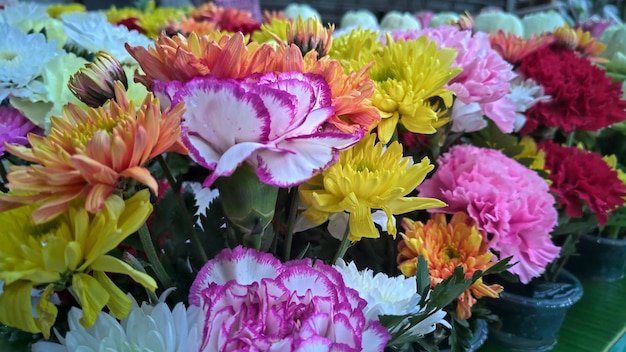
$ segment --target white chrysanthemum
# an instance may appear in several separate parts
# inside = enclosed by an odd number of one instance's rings
[[[415,16],[408,12],[390,11],[381,19],[380,24],[380,28],[386,30],[392,30],[396,29],[401,30],[418,30],[422,29],[421,25]]]
[[[299,15],[304,21],[308,18],[312,18],[321,19],[321,16],[318,11],[314,8],[307,4],[301,3],[290,3],[284,8],[283,12],[284,16],[293,20],[296,20]]]
[[[544,90],[542,86],[538,84],[532,79],[528,79],[524,80],[520,75],[511,81],[510,88],[510,92],[507,96],[515,106],[516,116],[514,131],[518,131],[522,128],[526,121],[525,112],[538,102],[550,100],[550,96],[544,94]]]
[[[524,29],[524,38],[529,38],[533,35],[539,35],[548,32],[552,32],[556,28],[564,26],[566,22],[562,15],[556,11],[550,10],[552,11],[545,11],[532,13],[527,15],[522,18],[522,22]]]
[[[370,11],[366,9],[358,9],[360,10],[347,11],[342,17],[340,23],[340,28],[356,27],[367,28],[374,28],[378,27],[378,20],[376,16]]]
[[[415,278],[405,278],[404,276],[390,277],[382,273],[375,274],[369,269],[359,271],[353,261],[347,264],[340,258],[334,266],[342,275],[346,286],[357,290],[361,298],[365,299],[368,303],[364,311],[366,319],[378,320],[378,315],[400,315],[417,313],[423,308],[418,305],[421,297],[417,292],[417,288]],[[411,335],[422,336],[435,330],[437,324],[450,325],[444,320],[446,313],[440,310],[415,326],[410,331]]]
[[[160,302],[155,306],[151,306],[145,303],[140,307],[134,302],[128,317],[119,323],[112,315],[101,312],[98,316],[95,325],[88,329],[84,328],[79,322],[82,312],[77,308],[72,308],[69,313],[68,320],[70,330],[65,337],[59,337],[60,344],[44,341],[37,342],[33,346],[32,352],[72,352],[76,351],[89,352],[107,351],[128,352],[150,351],[155,352],[176,352],[199,351],[202,335],[202,326],[201,309],[194,306],[186,309],[182,303],[177,304],[172,311],[165,303]]]
[[[42,82],[37,79],[40,75],[45,64],[61,52],[57,49],[57,45],[55,41],[47,41],[44,35],[39,33],[26,34],[16,27],[5,23],[0,23],[0,32],[4,36],[0,43],[0,101],[4,100],[7,96],[28,97],[32,94],[40,94],[45,93],[45,87]]]
[[[111,54],[123,64],[132,64],[136,62],[125,49],[124,43],[128,42],[132,46],[142,46],[146,47],[152,44],[152,40],[145,36],[134,30],[129,30],[124,26],[115,26],[109,22],[103,13],[89,12],[74,12],[62,14],[62,19],[65,30],[72,43],[82,49],[94,53],[103,49]]]
[[[47,14],[47,6],[33,2],[16,2],[7,4],[0,11],[0,23],[5,23],[19,28],[23,31],[27,31],[31,28],[33,24],[49,18]]]

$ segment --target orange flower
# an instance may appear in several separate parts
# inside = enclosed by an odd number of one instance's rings
[[[157,183],[145,166],[148,161],[161,153],[173,151],[187,154],[180,138],[180,122],[185,106],[180,104],[161,112],[159,100],[148,94],[138,110],[128,99],[119,81],[115,88],[116,100],[111,100],[102,107],[83,110],[72,103],[63,108],[63,118],[51,118],[51,129],[48,136],[29,135],[30,148],[14,145],[6,145],[7,151],[34,164],[26,166],[12,166],[8,175],[8,188],[14,193],[0,197],[0,212],[30,203],[40,203],[38,209],[33,212],[33,220],[37,223],[49,221],[67,209],[69,201],[81,197],[86,197],[85,204],[87,211],[95,213],[104,209],[105,202],[113,193],[122,189],[126,179],[132,179],[147,186],[156,194],[158,188]]]
[[[252,16],[252,12],[235,8],[226,8],[218,6],[211,2],[207,2],[200,6],[192,9],[189,13],[189,16],[200,22],[208,22],[214,24],[217,29],[229,32],[241,32],[244,34],[249,34],[260,29],[260,24]]]
[[[583,32],[581,27],[574,29],[567,25],[555,29],[552,34],[555,40],[555,44],[565,47],[571,50],[575,50],[583,56],[596,63],[607,63],[609,60],[597,56],[606,48],[605,44],[600,42],[587,31]]]
[[[428,263],[429,274],[432,288],[445,279],[451,276],[457,266],[462,266],[467,278],[471,278],[475,271],[480,270],[484,271],[496,263],[492,261],[493,254],[489,252],[487,246],[472,220],[465,213],[459,212],[454,214],[449,224],[446,220],[446,215],[442,213],[433,214],[431,219],[425,225],[420,222],[414,222],[409,219],[403,219],[402,226],[405,231],[402,235],[403,241],[398,244],[399,253],[397,259],[398,267],[406,277],[416,275],[417,258],[422,255]],[[477,298],[485,296],[497,298],[502,290],[501,285],[485,285],[480,278],[471,287],[458,297],[457,312],[458,319],[468,319],[471,315],[471,306],[475,303]]]
[[[171,21],[168,25],[165,30],[166,33],[173,35],[177,33],[181,33],[184,35],[189,35],[190,33],[194,33],[198,35],[209,35],[216,31],[216,26],[214,23],[203,21],[197,21],[196,19],[189,17],[184,17],[179,20],[175,21]]]
[[[514,65],[518,65],[524,57],[531,53],[552,43],[555,39],[550,35],[546,35],[538,36],[534,35],[527,39],[524,38],[511,33],[506,33],[500,30],[496,33],[490,33],[489,38],[492,48],[498,52],[505,60]]]
[[[296,45],[279,44],[276,48],[269,44],[261,44],[254,42],[247,43],[242,34],[224,35],[220,37],[200,36],[193,33],[187,38],[179,34],[172,38],[162,35],[155,40],[155,47],[132,47],[126,44],[127,50],[138,62],[145,74],[136,74],[135,79],[151,89],[155,79],[162,82],[177,81],[185,83],[193,78],[210,74],[218,78],[242,79],[251,75],[272,72],[289,72],[314,73],[323,76],[331,88],[332,102],[335,113],[327,122],[342,131],[351,133],[360,128],[369,131],[381,118],[376,108],[371,105],[371,98],[374,93],[374,83],[367,74],[370,65],[357,72],[345,73],[339,61],[325,57],[318,59],[317,51],[310,51],[304,57]]]

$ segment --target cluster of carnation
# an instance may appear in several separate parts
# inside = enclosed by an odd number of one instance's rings
[[[519,276],[521,282],[528,283],[531,279],[540,275],[548,264],[558,257],[560,249],[551,242],[550,233],[558,221],[554,198],[550,192],[548,184],[534,171],[496,150],[476,147],[469,145],[459,145],[452,148],[437,160],[439,167],[436,173],[418,187],[420,196],[442,199],[448,205],[440,210],[449,213],[461,211],[466,212],[475,222],[490,247],[502,259],[512,256],[511,263],[518,263],[508,270]]]

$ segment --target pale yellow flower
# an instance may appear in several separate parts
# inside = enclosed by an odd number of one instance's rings
[[[382,209],[387,217],[387,232],[395,237],[396,231],[392,215],[406,213],[411,211],[446,206],[442,201],[431,198],[407,197],[424,179],[434,167],[428,158],[423,158],[420,163],[414,164],[412,158],[402,156],[402,147],[397,141],[386,147],[381,143],[375,143],[376,138],[374,134],[370,134],[352,148],[341,153],[338,162],[329,168],[324,173],[313,178],[307,183],[300,186],[299,192],[302,202],[308,207],[303,214],[312,224],[320,224],[326,221],[332,213],[349,212],[348,224],[349,228],[348,240],[357,241],[363,237],[378,238],[379,234],[372,219],[372,210]]]
[[[68,288],[82,307],[83,313],[81,323],[86,327],[93,325],[99,312],[106,305],[113,315],[120,319],[127,315],[131,306],[131,300],[105,273],[114,273],[127,275],[153,292],[157,285],[152,277],[136,270],[117,258],[107,254],[144,224],[152,210],[148,190],[142,190],[126,201],[116,195],[107,198],[103,212],[91,215],[79,202],[73,203],[68,210],[50,222],[36,225],[31,216],[37,205],[31,205],[0,213],[0,240],[3,244],[0,248],[0,280],[4,282],[4,290],[0,297],[0,323],[33,333],[42,333],[47,338],[56,319],[57,309],[48,299],[54,292]],[[44,292],[36,308],[36,318],[31,311],[31,292],[33,288],[43,288]]]

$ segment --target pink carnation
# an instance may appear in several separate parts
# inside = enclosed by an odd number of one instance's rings
[[[479,32],[472,35],[472,31],[462,30],[454,26],[445,25],[434,28],[410,31],[397,31],[393,33],[394,39],[414,39],[424,35],[437,42],[439,48],[455,48],[458,52],[454,66],[462,67],[463,71],[449,82],[448,88],[456,93],[458,100],[466,105],[474,103],[479,104],[483,113],[497,125],[502,132],[509,133],[513,131],[515,120],[515,111],[509,109],[512,105],[506,96],[509,92],[510,88],[509,82],[516,77],[512,65],[505,61],[498,52],[492,49],[488,38],[488,34]],[[478,125],[452,120],[454,130],[460,131],[473,132],[461,129],[470,125],[478,126]]]
[[[550,194],[548,184],[538,174],[496,150],[481,148],[469,145],[460,145],[452,148],[438,159],[439,168],[433,177],[423,182],[418,188],[420,196],[437,198],[449,204],[442,211],[449,213],[460,211],[467,212],[485,235],[485,239],[489,246],[501,259],[512,256],[512,263],[518,263],[508,270],[519,276],[521,282],[528,283],[532,278],[540,275],[548,264],[558,257],[560,249],[552,243],[549,234],[557,223],[557,214],[554,197]]]
[[[186,106],[182,126],[182,138],[193,161],[213,171],[203,184],[208,188],[218,177],[231,175],[244,162],[254,167],[259,178],[264,183],[280,187],[289,187],[302,183],[322,171],[337,160],[339,151],[354,145],[363,137],[363,130],[352,133],[344,133],[337,130],[325,130],[322,126],[334,113],[330,88],[322,76],[292,72],[271,73],[250,77],[245,80],[219,79],[212,76],[197,77],[184,84],[176,81],[164,83],[155,81],[154,89],[156,93],[170,99],[173,104],[184,101]]]
[[[340,273],[334,268],[317,261],[313,265],[310,259],[292,261],[284,264],[270,254],[237,246],[234,250],[225,249],[202,268],[191,287],[189,300],[190,304],[201,307],[205,313],[202,351],[382,351],[390,337],[388,331],[375,320],[367,320],[362,312],[368,303],[359,296],[357,291],[346,286]]]

